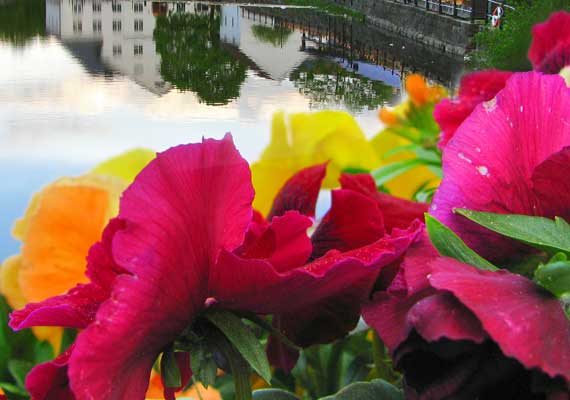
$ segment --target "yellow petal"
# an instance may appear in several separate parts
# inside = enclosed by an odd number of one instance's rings
[[[252,178],[256,193],[253,205],[256,209],[266,216],[270,210],[273,200],[278,191],[286,181],[296,170],[298,162],[294,156],[287,135],[287,129],[283,112],[278,112],[273,117],[270,143],[263,152],[259,161],[251,165]]]
[[[560,75],[564,78],[567,86],[570,87],[570,66],[567,66],[560,71]]]
[[[23,294],[18,279],[22,264],[21,256],[19,255],[8,257],[3,263],[0,272],[0,289],[5,298],[12,309],[22,309],[27,303],[26,299]]]
[[[136,176],[150,161],[156,157],[156,153],[154,151],[146,149],[134,149],[106,161],[95,167],[91,172],[104,175],[108,175],[120,178],[129,183],[133,181]]]
[[[52,347],[55,355],[59,354],[63,333],[63,329],[56,327],[33,327],[32,330],[35,336],[41,341],[48,341]]]
[[[183,397],[195,400],[222,400],[221,393],[210,385],[207,389],[199,382],[184,392],[178,392],[175,394],[177,398]],[[160,376],[154,369],[151,373],[151,377],[145,398],[148,400],[163,400],[163,387]]]
[[[125,187],[123,181],[113,177],[88,174],[78,178],[63,178],[44,188],[32,204],[33,210],[26,213],[27,219],[19,226],[24,226],[22,252],[22,266],[19,276],[19,283],[27,302],[38,302],[50,297],[64,293],[78,283],[86,281],[85,273],[87,251],[99,239],[106,222],[117,213],[119,195]]]
[[[347,168],[372,169],[379,165],[379,161],[377,155],[353,117],[344,112],[330,111],[292,114],[289,119],[290,124],[288,129],[282,112],[277,114],[273,118],[271,141],[263,153],[259,161],[252,165],[252,173],[256,196],[254,203],[254,207],[264,214],[268,212],[275,196],[287,179],[300,170],[310,166],[329,161],[324,187],[330,188],[338,186],[339,172]]]

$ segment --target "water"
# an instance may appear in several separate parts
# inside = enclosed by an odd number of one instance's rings
[[[238,147],[247,160],[254,161],[268,142],[271,115],[282,108],[290,112],[333,108],[347,110],[355,116],[367,134],[372,136],[380,127],[375,113],[379,106],[394,103],[401,93],[401,77],[407,73],[418,71],[447,86],[452,86],[461,70],[462,63],[386,34],[355,20],[327,15],[308,9],[245,6],[225,3],[125,1],[11,0],[0,6],[0,206],[0,259],[18,251],[18,244],[8,235],[13,220],[23,214],[32,193],[59,176],[80,174],[100,161],[130,148],[142,146],[162,150],[176,144],[200,140],[201,136],[218,137],[231,131]]]

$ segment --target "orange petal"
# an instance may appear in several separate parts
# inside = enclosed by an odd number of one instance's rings
[[[85,282],[86,255],[90,246],[98,240],[107,221],[115,211],[119,184],[112,184],[108,190],[99,178],[81,177],[82,178],[61,180],[45,188],[33,204],[34,210],[26,219],[22,247],[22,267],[19,277],[20,288],[28,302],[38,302],[52,296],[62,294],[78,283]],[[111,178],[105,178],[109,183]]]
[[[412,100],[414,104],[418,105],[422,105],[426,103],[428,99],[428,89],[427,84],[424,78],[420,75],[416,74],[412,74],[406,78],[405,85],[406,91]]]

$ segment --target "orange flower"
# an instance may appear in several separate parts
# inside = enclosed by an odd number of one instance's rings
[[[381,108],[379,111],[379,118],[385,125],[390,126],[398,124],[399,120],[397,114],[390,110],[386,108]]]
[[[207,389],[199,382],[193,385],[187,390],[182,392],[178,392],[175,394],[176,398],[182,398],[180,397],[189,398],[195,400],[222,400],[220,392],[210,386]],[[163,387],[160,375],[154,371],[152,371],[149,386],[146,395],[146,400],[160,400],[164,399],[163,394]]]
[[[446,91],[442,87],[436,86],[428,86],[427,82],[421,75],[415,74],[410,74],[405,81],[405,89],[414,105],[421,106],[427,103],[431,103],[436,102],[446,95]]]

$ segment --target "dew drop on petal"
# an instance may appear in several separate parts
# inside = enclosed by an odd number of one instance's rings
[[[497,103],[496,97],[482,104],[487,112],[491,112],[495,110]]]
[[[459,154],[458,152],[458,157],[463,160],[471,164],[472,163],[471,159],[470,159],[463,154],[465,153],[460,152]]]
[[[488,176],[489,172],[488,168],[485,166],[478,166],[477,169],[479,173],[483,176]]]

